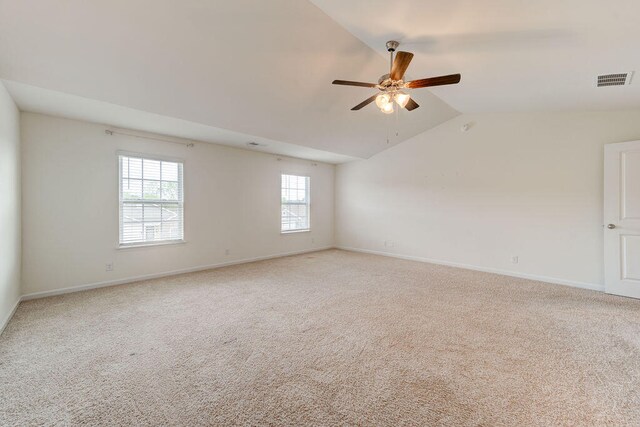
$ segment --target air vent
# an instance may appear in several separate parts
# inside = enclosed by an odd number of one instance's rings
[[[621,86],[630,85],[633,72],[627,72],[625,73],[619,73],[600,75],[597,78],[597,87],[614,86]]]

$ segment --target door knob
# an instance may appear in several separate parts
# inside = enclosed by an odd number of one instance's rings
[[[615,229],[616,227],[616,225],[614,224],[608,224],[607,227],[609,229]]]

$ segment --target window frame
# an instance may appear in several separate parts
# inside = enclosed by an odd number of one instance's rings
[[[287,172],[280,172],[280,184],[279,188],[280,198],[280,202],[279,206],[280,212],[279,216],[280,218],[280,234],[289,234],[311,232],[311,185],[310,183],[311,179],[311,175],[303,175],[295,173]],[[283,176],[289,176],[302,177],[306,179],[306,192],[307,220],[307,228],[302,229],[284,230],[282,228],[282,206],[286,204],[282,202]]]
[[[184,189],[184,181],[185,159],[153,154],[118,150],[116,153],[117,171],[118,211],[118,231],[116,248],[121,249],[142,248],[173,245],[186,243],[185,236],[185,201],[186,197]],[[145,241],[126,243],[121,242],[123,222],[122,213],[123,200],[122,195],[122,163],[120,160],[121,156],[160,161],[177,163],[181,164],[181,171],[178,182],[180,187],[182,210],[182,239],[169,239],[153,241]]]

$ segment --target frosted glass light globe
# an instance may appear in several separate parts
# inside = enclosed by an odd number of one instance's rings
[[[389,102],[382,107],[381,106],[381,111],[386,114],[390,114],[394,112],[393,102]]]
[[[407,104],[411,96],[407,94],[402,92],[399,92],[395,94],[394,99],[398,105],[402,108],[404,108]]]
[[[385,93],[381,93],[376,97],[375,101],[377,106],[382,109],[385,105],[387,105],[391,103],[391,99],[390,95]]]

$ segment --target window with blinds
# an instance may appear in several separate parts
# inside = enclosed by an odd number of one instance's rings
[[[306,231],[310,230],[310,178],[305,176],[288,175],[284,174],[281,177],[281,232]]]
[[[120,154],[119,161],[120,225],[119,238],[120,246],[157,244],[183,241],[183,227],[183,163],[163,160]]]

